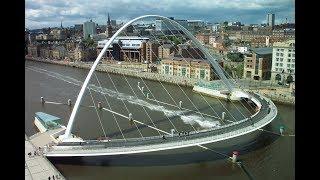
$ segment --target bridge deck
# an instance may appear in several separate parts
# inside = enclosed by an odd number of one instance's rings
[[[166,140],[159,136],[151,137],[143,139],[142,138],[123,140],[113,140],[108,142],[90,141],[80,143],[78,142],[62,143],[57,146],[52,147],[46,154],[48,156],[88,156],[107,155],[126,154],[157,151],[180,148],[210,143],[220,141],[252,132],[270,123],[277,115],[277,110],[272,101],[268,102],[264,96],[253,94],[254,98],[260,101],[262,106],[259,112],[254,116],[249,119],[246,119],[202,132],[192,132],[188,135],[182,135],[166,136]]]

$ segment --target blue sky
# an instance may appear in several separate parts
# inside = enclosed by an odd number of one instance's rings
[[[287,17],[289,22],[295,22],[295,7],[294,0],[25,0],[25,12],[26,18],[25,20],[26,28],[32,29],[46,27],[51,27],[60,26],[61,19],[64,26],[68,26],[82,23],[88,19],[92,19],[99,24],[106,24],[106,13],[109,12],[112,19],[116,19],[122,21],[127,21],[138,16],[148,14],[155,14],[173,17],[177,19],[198,19],[211,22],[232,21],[240,21],[245,24],[258,23],[264,23],[266,20],[266,13],[271,12],[276,14],[276,24],[284,22]]]

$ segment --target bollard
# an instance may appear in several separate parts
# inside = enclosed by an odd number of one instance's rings
[[[182,106],[182,101],[179,101],[179,107],[181,110]]]
[[[140,82],[138,82],[138,86],[140,89]]]
[[[144,91],[144,87],[142,85],[141,90],[142,94]]]
[[[175,131],[175,129],[171,129],[171,136],[173,136]]]
[[[130,120],[128,121],[132,121],[133,120],[132,115],[132,113],[129,113],[128,119]]]
[[[233,163],[236,163],[237,161],[237,157],[239,154],[239,152],[237,151],[233,151],[232,160]]]
[[[146,96],[147,98],[148,100],[149,98],[149,94],[148,92]]]
[[[225,118],[225,114],[227,113],[223,112],[222,113],[222,118],[220,119],[224,120]]]
[[[98,108],[101,109],[102,109],[102,105],[101,102],[98,102]]]
[[[41,97],[41,103],[44,104],[45,102],[43,97]]]
[[[71,99],[68,99],[68,106],[71,106]]]
[[[284,127],[285,126],[280,126],[280,130],[279,128],[280,132],[280,133],[283,137]]]

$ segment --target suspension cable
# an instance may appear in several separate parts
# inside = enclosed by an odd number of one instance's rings
[[[118,122],[117,119],[113,113],[112,114],[112,115],[121,133],[124,140],[126,141],[126,139],[124,135]],[[111,106],[110,106],[109,102],[106,97],[105,94],[102,93],[102,94],[105,99],[110,110],[112,110]],[[94,75],[102,91],[102,87],[100,81],[99,81],[97,76],[95,72],[94,71]]]

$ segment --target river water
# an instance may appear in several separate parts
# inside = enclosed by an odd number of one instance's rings
[[[91,94],[87,91],[81,105],[71,132],[85,139],[94,139],[105,135],[111,138],[128,138],[158,135],[157,131],[146,128],[140,127],[138,132],[136,127],[129,123],[127,119],[118,116],[114,118],[112,114],[105,111],[101,112],[89,107],[93,105],[92,98],[95,104],[100,101],[104,107],[108,108],[108,101],[112,110],[125,115],[132,113],[134,118],[148,124],[169,132],[174,128],[180,131],[187,131],[198,130],[221,125],[227,122],[222,122],[213,117],[205,116],[195,113],[199,111],[214,116],[221,115],[222,110],[226,112],[226,119],[237,121],[252,113],[243,104],[226,102],[215,98],[201,96],[193,92],[191,88],[183,87],[135,78],[116,75],[96,72],[97,78],[93,77],[90,83],[93,84]],[[59,163],[55,165],[67,179],[178,179],[247,179],[251,178],[256,179],[295,179],[295,148],[295,136],[279,137],[273,134],[265,133],[266,140],[261,139],[263,145],[256,148],[247,148],[251,150],[239,156],[245,166],[247,173],[240,168],[223,159],[212,160],[203,162],[186,164],[175,164],[163,166],[116,166],[68,165]],[[25,66],[25,133],[30,136],[37,132],[33,122],[35,112],[42,111],[60,117],[66,125],[72,109],[64,105],[47,104],[43,105],[39,102],[41,96],[50,101],[66,103],[69,98],[74,103],[79,92],[81,83],[86,77],[88,70],[35,62],[26,61]],[[295,107],[277,104],[279,117],[268,126],[268,130],[278,132],[279,125],[284,125],[286,133],[294,135]],[[177,104],[181,99],[183,107],[194,111],[177,110],[179,109],[147,100],[137,86],[139,81],[145,92],[149,92],[150,97],[169,104]]]

